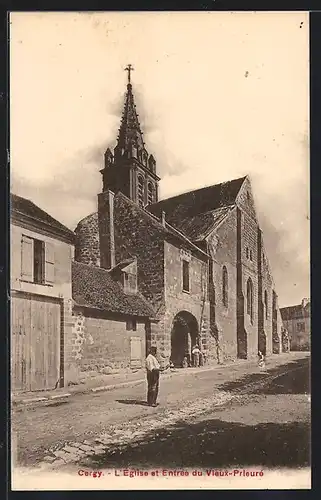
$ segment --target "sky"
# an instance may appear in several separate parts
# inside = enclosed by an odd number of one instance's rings
[[[309,41],[308,14],[303,12],[135,12],[12,13],[10,23],[10,149],[12,192],[31,200],[73,230],[78,221],[97,209],[97,194],[103,189],[100,170],[103,166],[103,154],[107,147],[114,148],[123,106],[127,75],[124,69],[129,62],[135,67],[132,76],[133,89],[147,149],[155,156],[160,183],[160,199],[246,175],[250,176],[258,217],[281,306],[295,304],[310,296],[309,261]]]

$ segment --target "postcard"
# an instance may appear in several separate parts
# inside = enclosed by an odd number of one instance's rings
[[[310,342],[309,125],[309,19],[308,12],[15,12],[10,14],[11,324],[11,438],[12,490],[311,489],[310,438]]]

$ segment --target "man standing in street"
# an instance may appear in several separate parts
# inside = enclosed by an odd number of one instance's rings
[[[160,364],[156,358],[157,348],[155,347],[151,347],[150,352],[146,359],[147,381],[148,384],[147,403],[149,406],[156,407],[157,405],[156,403],[158,394],[159,386],[159,382]]]

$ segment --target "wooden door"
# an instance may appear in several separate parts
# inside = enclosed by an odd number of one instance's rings
[[[54,388],[59,378],[60,354],[60,331],[61,303],[50,298],[32,295],[17,295],[12,298],[12,388],[15,390],[25,390],[30,391],[48,389]]]
[[[13,297],[12,296],[11,307],[11,384],[13,390],[30,390],[30,342],[31,320],[31,304],[30,299],[22,295],[18,295]]]
[[[142,366],[142,339],[139,337],[131,337],[130,340],[130,364],[131,368],[141,368]]]

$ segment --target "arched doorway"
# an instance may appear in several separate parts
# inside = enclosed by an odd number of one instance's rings
[[[175,367],[181,367],[183,362],[184,357],[187,357],[188,361],[191,362],[191,350],[194,345],[199,342],[199,332],[197,320],[192,314],[186,311],[180,311],[173,319],[171,335],[171,359]]]

